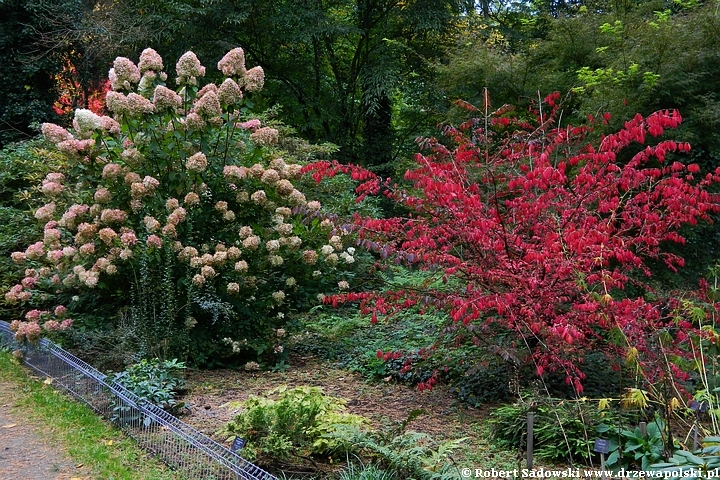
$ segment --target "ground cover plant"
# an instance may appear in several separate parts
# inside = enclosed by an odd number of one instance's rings
[[[364,424],[368,421],[360,416],[347,413],[344,399],[325,395],[320,387],[301,386],[292,388],[280,386],[261,396],[252,396],[241,405],[242,411],[229,423],[225,426],[224,434],[233,438],[240,437],[251,443],[244,453],[250,460],[257,460],[267,465],[299,459],[308,458],[313,455],[333,455],[342,446],[342,441],[329,435],[342,426],[355,426]]]
[[[129,366],[123,371],[115,373],[110,377],[112,381],[121,385],[141,398],[175,415],[181,414],[186,405],[177,399],[186,389],[186,384],[182,372],[186,368],[185,364],[174,359],[161,361],[157,359],[148,360],[143,359],[139,362]]]
[[[485,466],[513,465],[515,453],[496,448],[491,444],[482,424],[483,413],[463,408],[449,391],[440,388],[419,398],[412,387],[391,382],[366,382],[359,375],[331,367],[314,359],[285,372],[245,372],[215,371],[210,375],[190,371],[191,392],[188,399],[198,405],[185,420],[202,429],[218,428],[213,437],[228,444],[238,435],[248,441],[242,453],[273,470],[279,468],[286,473],[301,472],[321,478],[333,478],[351,461],[377,466],[399,478],[440,478],[445,475],[455,479],[457,466],[469,463]],[[297,442],[297,448],[287,449],[287,443]],[[342,405],[339,416],[334,412],[338,405]],[[283,427],[286,421],[293,423],[290,427]]]
[[[43,134],[67,157],[68,169],[47,173],[39,189],[47,201],[34,212],[43,229],[43,239],[11,255],[25,271],[24,278],[4,295],[7,303],[23,306],[24,316],[11,323],[19,338],[34,340],[42,333],[68,329],[73,323],[92,331],[122,317],[125,345],[137,358],[191,355],[196,364],[209,365],[236,361],[252,369],[284,362],[287,323],[295,312],[308,307],[320,293],[349,286],[342,272],[355,268],[355,248],[346,246],[348,232],[323,212],[320,202],[307,199],[293,184],[301,174],[301,166],[271,155],[271,148],[278,140],[278,130],[265,126],[252,112],[251,95],[263,88],[264,74],[261,67],[246,69],[242,49],[236,48],[217,63],[225,78],[220,84],[198,85],[206,71],[191,51],[177,61],[176,91],[167,86],[162,58],[152,49],[145,49],[138,64],[119,56],[110,72],[111,90],[107,95],[107,107],[113,116],[100,116],[86,109],[76,109],[72,132],[54,124],[43,124]]]

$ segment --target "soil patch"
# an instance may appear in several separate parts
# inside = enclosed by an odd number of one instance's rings
[[[448,388],[440,386],[430,391],[419,392],[416,388],[397,383],[389,378],[380,382],[369,381],[358,374],[334,368],[313,358],[295,358],[290,369],[285,372],[250,372],[230,370],[204,371],[187,371],[189,391],[184,400],[193,406],[191,413],[182,417],[185,422],[220,442],[225,441],[215,433],[238,413],[238,407],[229,407],[228,403],[244,401],[251,395],[260,395],[283,384],[292,387],[304,385],[321,387],[326,394],[346,399],[349,413],[361,415],[369,419],[373,428],[380,429],[403,422],[415,409],[424,409],[428,414],[422,415],[408,425],[408,429],[430,434],[438,440],[446,440],[475,435],[487,416],[487,410],[470,408],[460,402]]]

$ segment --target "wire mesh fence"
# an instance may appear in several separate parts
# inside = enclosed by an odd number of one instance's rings
[[[53,386],[74,396],[130,435],[143,448],[183,474],[188,480],[278,480],[273,476],[160,408],[145,401],[94,368],[46,339],[41,339],[38,344],[24,344],[24,364],[45,378],[51,379]],[[14,346],[15,340],[7,322],[0,321],[0,345]]]

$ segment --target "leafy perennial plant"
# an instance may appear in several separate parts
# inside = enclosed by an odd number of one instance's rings
[[[49,173],[40,188],[47,201],[34,215],[45,226],[43,239],[11,255],[14,261],[25,268],[24,279],[5,294],[6,302],[26,305],[25,317],[11,322],[18,339],[34,340],[44,331],[68,329],[81,312],[83,296],[97,296],[129,314],[139,356],[177,356],[210,351],[220,357],[235,355],[251,361],[246,368],[257,368],[257,362],[282,360],[288,315],[307,304],[326,287],[348,284],[337,271],[354,263],[354,248],[344,248],[346,233],[324,214],[319,201],[309,201],[293,184],[301,175],[301,167],[269,154],[279,132],[252,116],[250,95],[262,89],[265,77],[261,67],[246,69],[243,49],[235,48],[219,61],[218,68],[226,78],[219,84],[198,85],[206,70],[191,51],[177,60],[176,90],[168,83],[162,59],[153,49],[144,50],[137,65],[127,58],[117,57],[109,74],[111,88],[105,100],[112,116],[100,116],[86,109],[76,109],[72,131],[53,124],[44,124],[41,131],[67,156],[71,167],[66,171]]]

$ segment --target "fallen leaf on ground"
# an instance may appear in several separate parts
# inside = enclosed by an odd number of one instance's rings
[[[2,428],[11,428],[16,426],[18,424],[6,424],[8,425],[3,425]]]

